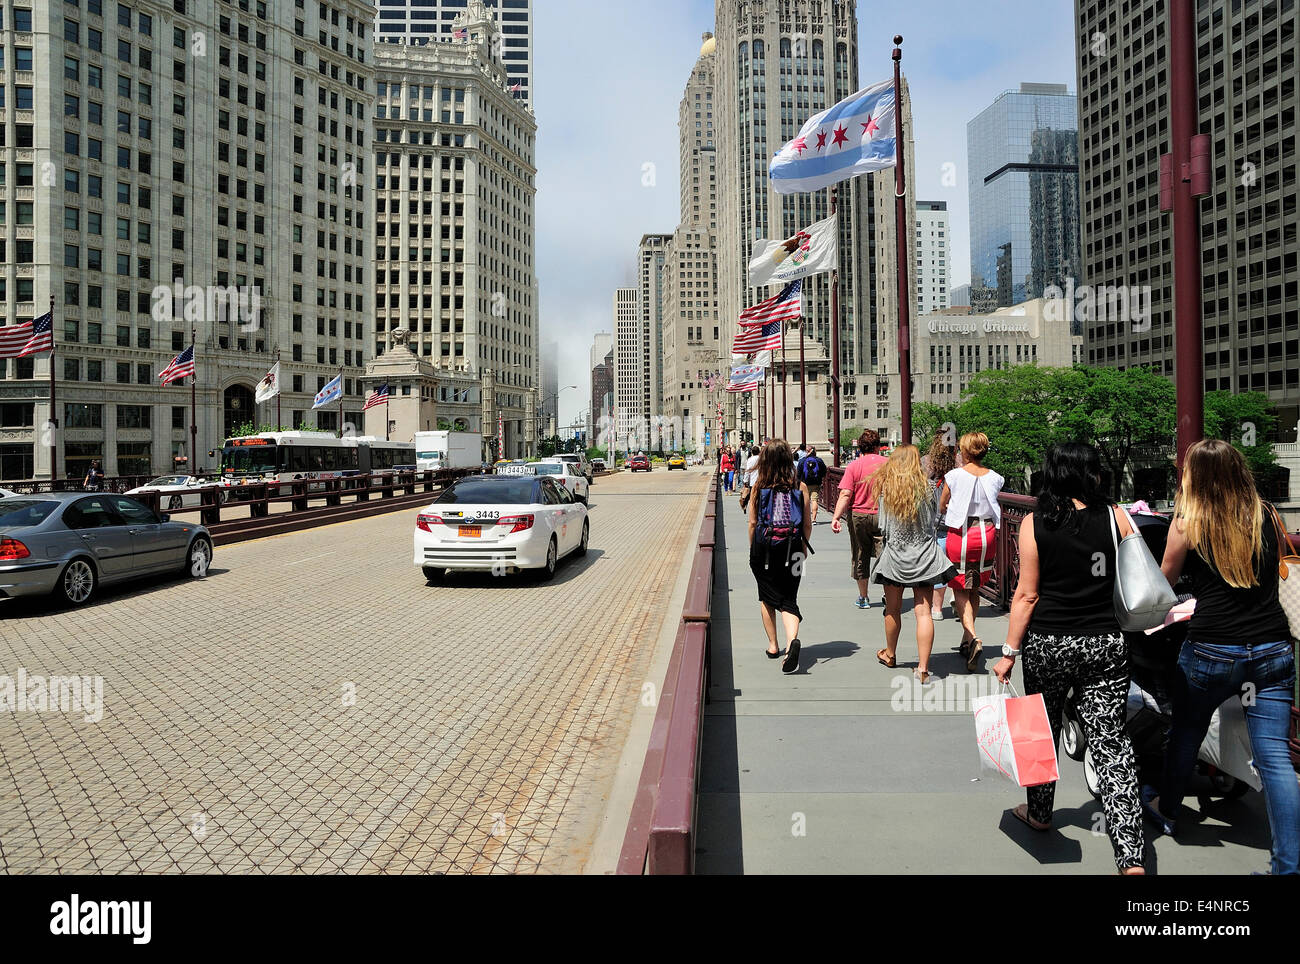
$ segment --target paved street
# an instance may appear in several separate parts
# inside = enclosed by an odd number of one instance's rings
[[[697,865],[699,873],[1066,874],[1116,872],[1109,839],[1093,832],[1101,826],[1100,806],[1086,790],[1081,765],[1061,753],[1054,831],[1040,836],[1016,821],[1008,812],[1025,798],[1019,787],[980,774],[968,698],[998,690],[992,673],[969,675],[959,654],[960,626],[951,616],[937,624],[932,669],[943,678],[922,692],[913,685],[916,650],[913,618],[905,616],[896,671],[879,666],[874,653],[885,645],[880,590],[872,587],[873,609],[859,612],[849,570],[849,537],[831,533],[828,513],[816,528],[799,602],[804,615],[802,669],[789,678],[766,656],[742,513],[731,499],[725,512],[725,583],[715,594],[711,701],[705,723]],[[1245,874],[1268,869],[1269,837],[1261,793],[1236,801],[1188,797],[1187,806],[1200,810],[1200,820],[1187,821],[1179,840],[1158,839],[1148,871],[1172,874]],[[1006,635],[1006,619],[987,606],[979,623],[990,671]]]
[[[593,488],[591,549],[585,559],[564,561],[552,584],[525,577],[452,576],[445,586],[428,587],[411,561],[412,511],[218,549],[211,576],[199,583],[179,581],[109,591],[90,607],[71,613],[46,604],[0,603],[0,675],[98,675],[104,678],[102,722],[50,711],[0,714],[0,872],[578,872],[585,868],[686,550],[698,530],[708,474],[663,472],[600,479]]]

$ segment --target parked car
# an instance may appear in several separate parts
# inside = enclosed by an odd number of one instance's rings
[[[593,472],[602,472],[607,471],[607,464],[604,458],[595,458],[591,460]]]
[[[185,475],[174,475],[159,478],[147,484],[127,491],[126,495],[135,496],[146,491],[158,491],[162,493],[160,504],[170,511],[199,507],[203,501],[201,489],[214,484],[211,480]],[[224,503],[229,497],[229,492],[224,489],[219,492],[219,500]]]
[[[35,494],[0,500],[0,598],[51,594],[74,606],[87,603],[100,586],[154,574],[187,574],[196,578],[206,575],[213,557],[212,538],[204,526],[186,522],[174,522],[129,496],[111,493],[60,492]]]
[[[449,569],[493,572],[539,569],[545,579],[553,576],[560,559],[567,555],[585,556],[589,538],[587,507],[574,499],[569,491],[544,474],[472,476],[458,480],[418,516],[414,536],[414,561],[429,582],[439,581]]]
[[[652,471],[650,459],[644,455],[636,455],[629,458],[626,463],[626,468],[631,472],[644,471],[648,472]]]

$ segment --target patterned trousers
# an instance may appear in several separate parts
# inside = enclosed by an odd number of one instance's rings
[[[1129,674],[1127,644],[1120,634],[1093,636],[1053,636],[1030,632],[1024,644],[1023,670],[1026,693],[1043,695],[1055,742],[1059,745],[1063,706],[1067,693],[1073,688],[1081,722],[1099,779],[1102,808],[1119,869],[1143,865],[1144,837],[1134,751],[1125,727]],[[1040,823],[1051,823],[1056,784],[1027,788],[1029,817]]]

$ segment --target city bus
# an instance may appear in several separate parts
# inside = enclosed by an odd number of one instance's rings
[[[267,434],[227,439],[223,447],[221,462],[223,481],[228,484],[341,478],[378,472],[413,469],[416,461],[414,443],[389,442],[369,437],[351,437],[337,438],[333,434],[309,432],[265,433]]]

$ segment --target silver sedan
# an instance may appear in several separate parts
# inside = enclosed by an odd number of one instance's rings
[[[0,500],[0,598],[52,594],[74,606],[88,602],[99,586],[154,574],[184,574],[197,578],[205,577],[213,557],[212,537],[203,526],[185,522],[173,522],[131,497],[110,493],[59,492],[24,495]]]

